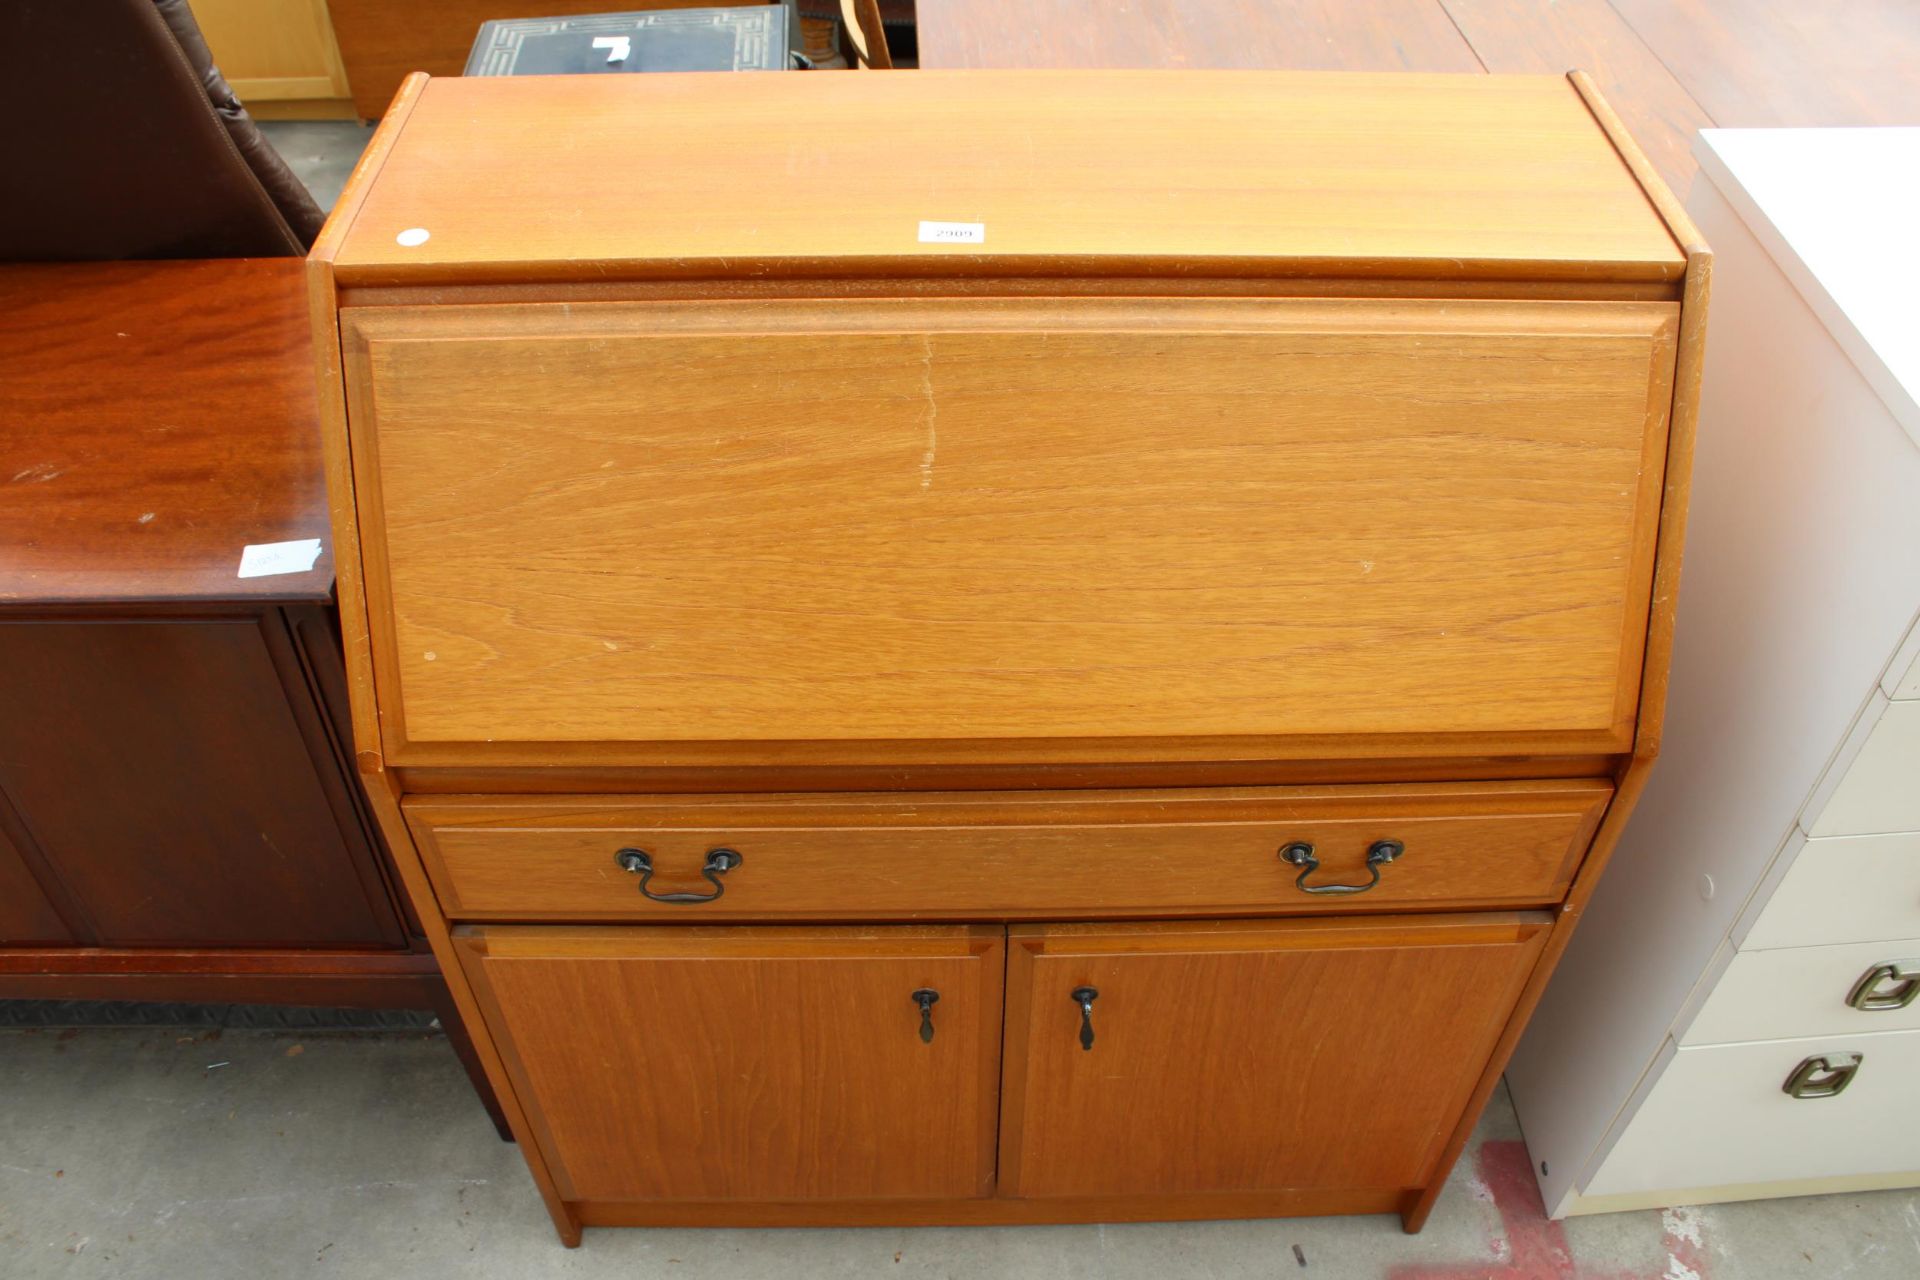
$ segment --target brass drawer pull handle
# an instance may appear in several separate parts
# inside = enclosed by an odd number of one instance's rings
[[[1897,1010],[1911,1005],[1920,994],[1920,959],[1906,959],[1885,962],[1869,968],[1851,989],[1846,1002],[1852,1008],[1864,1011]],[[1882,984],[1890,982],[1898,984],[1882,991]]]
[[[912,992],[910,998],[919,1006],[920,1012],[919,1036],[923,1043],[930,1043],[934,1037],[934,1027],[931,1014],[933,1005],[940,999],[938,991],[930,988],[922,988]]]
[[[1301,868],[1294,885],[1306,893],[1326,895],[1352,895],[1366,892],[1381,882],[1381,867],[1404,855],[1405,845],[1397,840],[1377,840],[1368,848],[1365,864],[1371,877],[1367,883],[1358,885],[1342,884],[1308,885],[1306,880],[1320,865],[1313,843],[1299,841],[1291,842],[1280,849],[1279,856],[1286,863]]]
[[[661,894],[650,891],[647,886],[654,872],[652,856],[642,850],[629,847],[617,851],[616,862],[626,872],[639,875],[639,890],[644,897],[656,902],[674,904],[695,904],[715,901],[723,895],[725,889],[719,877],[743,864],[743,856],[731,848],[718,848],[708,851],[701,873],[714,887],[711,894],[683,892]]]
[[[1092,1002],[1099,997],[1098,989],[1091,986],[1080,986],[1070,991],[1070,998],[1078,1005],[1081,1016],[1081,1025],[1078,1038],[1082,1051],[1091,1051],[1096,1036],[1091,1021]]]
[[[1843,1092],[1856,1076],[1863,1061],[1863,1055],[1856,1053],[1836,1053],[1806,1058],[1798,1064],[1782,1086],[1783,1092],[1797,1099],[1833,1098]]]

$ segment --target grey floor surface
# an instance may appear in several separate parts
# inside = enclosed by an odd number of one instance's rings
[[[113,1029],[0,1031],[0,1278],[218,1279],[269,1276],[525,1278],[546,1276],[749,1280],[865,1277],[1288,1278],[1343,1280],[1742,1280],[1798,1276],[1909,1280],[1920,1275],[1920,1193],[1892,1192],[1544,1222],[1504,1096],[1497,1098],[1424,1234],[1408,1238],[1389,1217],[1061,1227],[802,1230],[590,1230],[578,1251],[558,1245],[515,1147],[499,1141],[438,1033]]]
[[[291,169],[302,179],[322,209],[329,209],[337,199],[354,165],[372,135],[372,126],[353,121],[261,121],[260,128]]]

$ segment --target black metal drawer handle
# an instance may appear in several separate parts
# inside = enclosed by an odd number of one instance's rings
[[[1342,884],[1308,885],[1307,880],[1320,866],[1313,844],[1300,841],[1291,842],[1280,849],[1279,856],[1285,863],[1302,868],[1294,886],[1307,893],[1325,895],[1352,895],[1366,892],[1380,883],[1382,867],[1404,855],[1405,847],[1401,841],[1388,839],[1375,841],[1368,849],[1365,862],[1371,877],[1367,883],[1358,885]]]
[[[656,902],[672,904],[695,904],[715,901],[723,895],[725,889],[720,877],[741,865],[744,860],[741,854],[731,848],[718,848],[708,851],[701,873],[714,887],[711,894],[684,892],[662,894],[649,891],[648,884],[654,872],[652,856],[643,850],[629,847],[620,849],[616,855],[616,862],[624,870],[640,877],[639,890],[644,897]]]
[[[1856,1076],[1863,1061],[1863,1055],[1855,1053],[1834,1053],[1804,1058],[1794,1069],[1782,1086],[1783,1092],[1797,1099],[1817,1099],[1837,1096],[1844,1091]]]
[[[1852,988],[1846,1002],[1852,1008],[1863,1011],[1881,1011],[1902,1009],[1912,1004],[1920,995],[1920,959],[1905,959],[1886,962],[1869,968]],[[1883,988],[1889,981],[1895,985]]]

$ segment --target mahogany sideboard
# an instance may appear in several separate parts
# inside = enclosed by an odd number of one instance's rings
[[[563,1241],[590,1225],[1042,1222],[1392,1211],[1421,1226],[1567,939],[1659,746],[1709,261],[1697,235],[1585,78],[925,71],[894,76],[409,79],[309,259],[356,759],[400,870]],[[803,117],[830,127],[773,135],[757,122]]]
[[[0,998],[108,999],[434,1009],[497,1121],[497,1106],[414,916],[393,888],[389,864],[346,754],[349,726],[334,610],[332,556],[324,550],[305,571],[239,578],[243,546],[328,535],[303,264],[294,259],[0,266],[0,888]]]

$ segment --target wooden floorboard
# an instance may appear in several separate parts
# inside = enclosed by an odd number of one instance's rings
[[[1083,0],[918,0],[922,67],[1185,67],[1526,72],[1589,71],[1665,180],[1684,197],[1694,176],[1693,134],[1702,127],[1920,124],[1920,0],[1404,0],[1134,0],[1125,7],[1090,6]]]
[[[1087,67],[1260,68],[1448,72],[1480,72],[1483,67],[1437,0],[1133,0],[1125,8],[1076,0],[917,0],[920,65],[925,68]]]
[[[1912,0],[1649,0],[1611,0],[1615,8],[1719,127],[1920,125],[1920,4]]]

